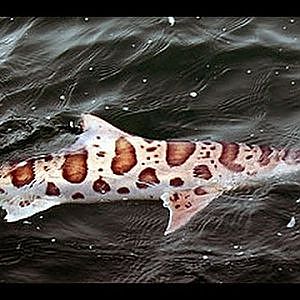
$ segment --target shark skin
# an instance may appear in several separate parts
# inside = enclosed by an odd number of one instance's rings
[[[169,209],[169,220],[165,235],[170,233],[185,225],[195,214],[203,209],[212,201],[225,192],[239,187],[246,183],[250,184],[259,182],[264,179],[300,170],[300,150],[278,149],[267,145],[262,146],[231,142],[203,141],[174,141],[152,140],[126,133],[103,120],[90,114],[81,114],[81,127],[82,131],[75,143],[58,152],[39,157],[32,158],[13,165],[5,164],[0,169],[0,205],[6,212],[5,220],[13,222],[26,218],[57,205],[67,203],[94,203],[106,201],[119,201],[131,199],[142,200],[163,200],[163,206]]]

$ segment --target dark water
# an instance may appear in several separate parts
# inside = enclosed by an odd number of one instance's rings
[[[21,159],[34,155],[55,151],[74,141],[74,125],[82,112],[92,112],[126,131],[150,138],[164,139],[171,138],[196,139],[206,138],[283,146],[300,146],[300,18],[247,18],[175,17],[175,23],[166,17],[136,18],[15,18],[5,17],[0,19],[0,141],[1,161]],[[159,201],[136,201],[97,205],[67,205],[56,207],[17,223],[0,222],[0,282],[7,282],[223,282],[300,282],[300,214],[299,201],[300,195],[299,176],[292,180],[283,178],[280,183],[270,182],[259,187],[225,195],[214,201],[182,229],[166,237],[162,235],[167,225],[168,213]],[[292,216],[297,223],[291,225]]]

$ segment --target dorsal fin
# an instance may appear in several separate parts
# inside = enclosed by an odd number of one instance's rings
[[[109,123],[98,117],[87,113],[83,113],[81,116],[81,127],[84,133],[85,132],[87,131],[92,132],[96,132],[103,133],[111,135],[130,135],[117,128]]]
[[[127,137],[131,134],[126,133],[100,118],[96,116],[84,112],[81,116],[80,124],[82,131],[75,143],[62,151],[71,151],[81,149],[94,140],[97,135],[103,140],[108,137],[109,138],[117,138],[121,136]]]

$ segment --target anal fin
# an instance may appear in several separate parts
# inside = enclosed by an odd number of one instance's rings
[[[19,196],[19,195],[12,198],[4,200],[0,199],[0,207],[5,210],[7,214],[4,219],[8,222],[14,222],[31,216],[37,213],[48,209],[56,205],[60,204],[60,201],[56,201],[53,199],[41,198],[37,196],[29,195],[25,195]]]
[[[170,192],[164,193],[160,198],[164,201],[163,205],[169,209],[169,220],[167,228],[164,234],[166,235],[173,232],[183,226],[198,212],[205,208],[209,203],[222,194],[222,190],[215,187],[197,187],[193,189],[178,190]]]

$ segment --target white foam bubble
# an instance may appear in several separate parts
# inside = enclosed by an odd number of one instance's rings
[[[295,226],[296,222],[296,221],[295,217],[291,217],[290,221],[289,222],[286,227],[289,228],[291,228]]]
[[[191,91],[189,95],[194,98],[195,97],[198,95],[196,91],[195,93],[194,90],[192,93]]]
[[[168,21],[170,24],[170,26],[173,26],[175,23],[175,18],[173,17],[168,17]]]

